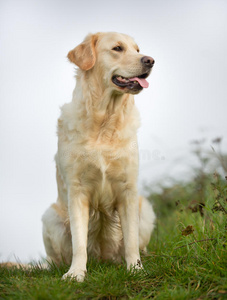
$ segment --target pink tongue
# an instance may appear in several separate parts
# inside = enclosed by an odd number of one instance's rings
[[[149,86],[149,84],[146,80],[146,79],[135,77],[131,78],[128,79],[131,81],[135,81],[139,82],[140,85],[144,88],[148,88]]]

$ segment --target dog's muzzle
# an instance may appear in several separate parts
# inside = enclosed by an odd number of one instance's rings
[[[144,88],[148,88],[149,84],[146,79],[148,77],[155,62],[154,59],[148,56],[145,56],[141,58],[141,63],[143,67],[144,73],[140,74],[142,75],[137,75],[133,77],[129,78],[124,77],[120,75],[114,75],[112,78],[112,82],[117,86],[122,89],[127,90],[133,92],[138,92],[142,90]]]

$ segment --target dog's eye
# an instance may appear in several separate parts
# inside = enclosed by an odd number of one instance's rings
[[[112,49],[113,50],[118,52],[122,52],[123,50],[124,49],[120,46],[117,46]]]

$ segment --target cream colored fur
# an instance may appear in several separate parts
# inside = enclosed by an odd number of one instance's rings
[[[116,33],[100,33],[87,36],[84,42],[68,53],[69,60],[78,66],[76,81],[72,102],[64,105],[61,110],[61,115],[58,121],[58,151],[55,157],[57,172],[58,197],[56,203],[51,205],[43,216],[43,237],[48,261],[53,261],[59,265],[62,260],[71,265],[69,270],[63,277],[75,277],[77,281],[83,281],[86,272],[87,254],[100,259],[110,259],[119,263],[124,256],[129,270],[132,267],[141,268],[139,248],[145,251],[154,225],[155,216],[151,205],[145,198],[139,197],[137,191],[138,161],[137,132],[140,122],[139,115],[134,103],[134,96],[137,92],[119,88],[111,81],[113,74],[121,75],[127,78],[142,74],[144,68],[141,63],[142,54],[138,53],[138,48],[133,39],[125,35]],[[125,51],[114,51],[113,48],[120,45]]]

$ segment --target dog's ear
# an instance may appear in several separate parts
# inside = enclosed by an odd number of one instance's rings
[[[90,69],[94,66],[96,59],[96,54],[95,47],[98,39],[98,35],[97,34],[93,35],[89,34],[82,43],[68,53],[68,58],[71,62],[75,64],[81,69],[86,71]]]

